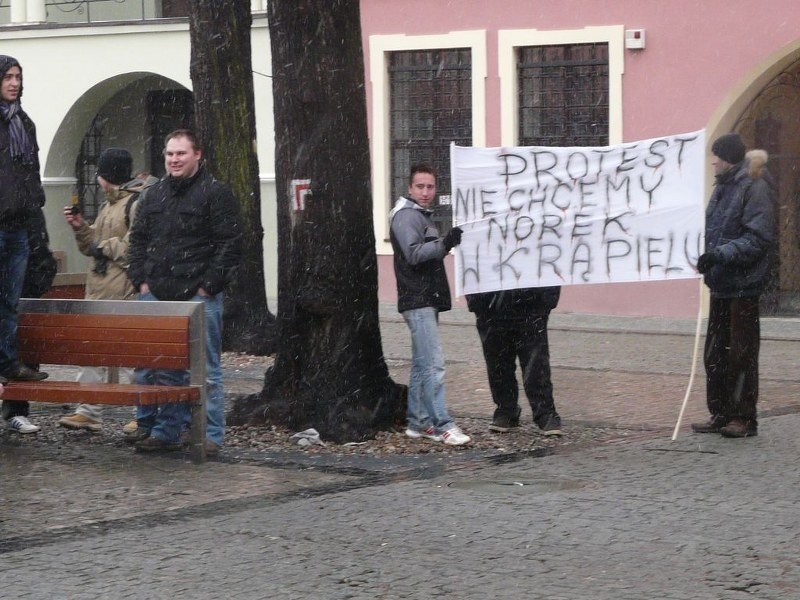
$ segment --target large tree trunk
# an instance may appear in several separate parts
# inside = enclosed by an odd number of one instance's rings
[[[223,344],[225,349],[263,355],[273,353],[276,341],[275,318],[268,310],[264,280],[263,257],[263,229],[261,224],[259,168],[255,148],[256,131],[250,32],[252,21],[250,0],[196,0],[190,3],[191,64],[190,73],[194,88],[196,132],[203,145],[207,167],[220,180],[229,183],[241,204],[243,228],[243,260],[235,280],[226,293]]]
[[[358,0],[271,0],[269,8],[275,112],[279,248],[279,345],[275,365],[267,374],[265,386],[249,416],[297,429],[315,427],[325,439],[341,442],[367,439],[404,416],[404,388],[392,382],[383,356],[378,317],[377,264],[373,226],[364,75]],[[296,210],[291,183],[297,180],[310,180],[310,194],[305,197],[305,210]]]

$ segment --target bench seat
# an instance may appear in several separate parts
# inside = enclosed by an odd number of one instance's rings
[[[49,403],[77,403],[116,405],[150,405],[174,402],[197,402],[200,398],[200,389],[196,387],[166,386],[100,383],[83,383],[45,380],[37,382],[12,381],[5,385],[4,400],[13,400]]]
[[[76,403],[141,406],[182,402],[189,403],[191,412],[190,443],[193,458],[197,463],[205,461],[206,411],[205,316],[202,302],[158,302],[52,299],[21,299],[18,312],[17,347],[20,360],[28,364],[109,367],[109,382],[85,383],[52,380],[36,381],[11,381],[5,385],[3,400],[10,400],[65,404]],[[190,374],[189,386],[142,385],[118,383],[119,368],[188,370]]]

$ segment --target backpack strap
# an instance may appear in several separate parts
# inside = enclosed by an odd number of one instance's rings
[[[140,193],[135,191],[128,199],[125,206],[124,213],[126,229],[130,229],[131,221],[130,217],[133,204],[138,201]]]

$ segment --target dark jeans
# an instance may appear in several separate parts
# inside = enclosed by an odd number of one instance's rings
[[[30,410],[29,401],[3,401],[0,416],[7,421],[16,416],[21,416],[28,417]],[[36,371],[40,370],[40,364],[27,364],[27,366]]]
[[[23,229],[16,231],[0,231],[0,374],[12,368],[18,359],[16,349],[17,309],[22,290],[29,250],[28,233]],[[28,416],[28,402],[4,401],[2,405],[2,415],[6,420],[16,416]]]
[[[707,404],[712,419],[718,418],[727,422],[733,419],[741,419],[756,425],[758,392],[758,364],[760,344],[759,297],[745,297],[729,299],[711,298],[704,358],[706,373]]]
[[[7,400],[2,402],[2,419],[9,420],[16,416],[22,416],[27,417],[29,414],[29,402],[25,401],[9,401]]]
[[[519,387],[516,375],[517,358],[521,367],[523,388],[532,409],[534,422],[541,427],[552,417],[559,417],[554,404],[547,327],[549,313],[517,319],[503,319],[493,316],[477,315],[476,322],[482,345],[492,397],[497,406],[495,417],[503,414],[514,417],[518,414],[518,399]]]

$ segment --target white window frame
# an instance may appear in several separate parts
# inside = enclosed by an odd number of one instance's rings
[[[486,101],[487,47],[485,30],[457,31],[439,35],[408,36],[403,34],[391,35],[374,35],[369,37],[370,82],[372,89],[372,142],[371,146],[373,213],[374,228],[376,237],[376,250],[378,254],[391,254],[388,223],[390,184],[390,91],[388,67],[389,53],[401,51],[469,48],[471,53],[472,135],[472,145],[480,147],[486,144]]]
[[[517,62],[518,48],[524,47],[594,43],[608,43],[609,77],[609,118],[608,145],[623,143],[622,114],[622,76],[624,72],[624,25],[612,26],[588,27],[577,30],[544,31],[535,29],[498,31],[498,69],[500,81],[501,129],[501,145],[506,146],[518,146],[518,130],[519,120]]]

